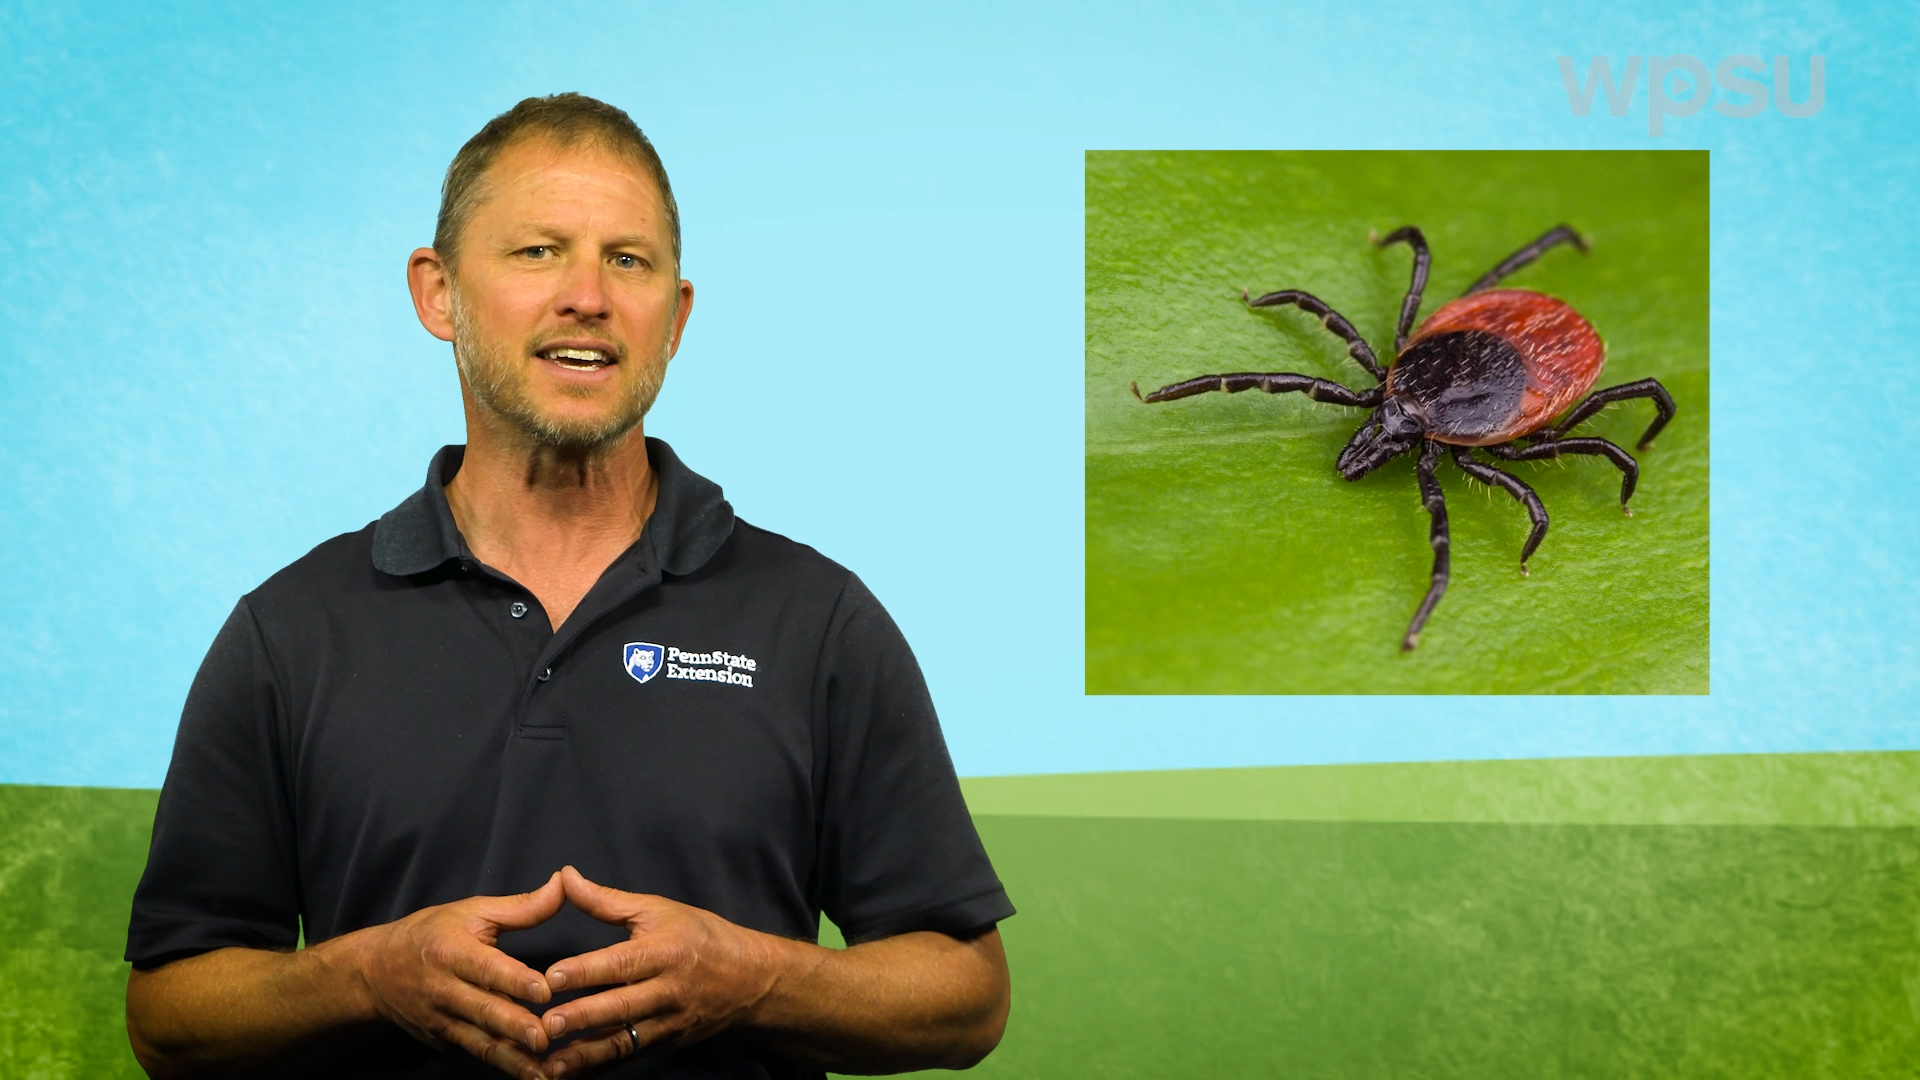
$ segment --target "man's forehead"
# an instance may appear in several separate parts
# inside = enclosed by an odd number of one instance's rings
[[[622,226],[645,225],[650,233],[658,228],[664,215],[664,201],[647,165],[596,141],[582,140],[567,144],[545,137],[528,137],[505,146],[483,175],[477,217],[506,215],[512,224],[556,228],[577,212],[586,211],[597,217],[616,214]]]

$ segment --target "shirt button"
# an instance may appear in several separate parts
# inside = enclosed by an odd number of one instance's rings
[[[524,617],[528,611],[528,607],[524,602],[516,601],[510,605],[509,610],[511,617],[518,619]]]
[[[546,668],[537,677],[539,681],[543,683],[550,680],[552,673],[551,668]]]

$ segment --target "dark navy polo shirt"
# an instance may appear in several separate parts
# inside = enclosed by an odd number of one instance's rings
[[[327,541],[243,598],[213,643],[187,699],[132,915],[126,959],[144,969],[222,946],[292,949],[302,930],[310,943],[463,897],[529,891],[566,863],[605,885],[673,898],[766,933],[814,941],[822,911],[855,943],[916,930],[974,932],[1014,913],[969,819],[919,668],[893,621],[855,575],[805,546],[737,520],[718,487],[685,467],[663,441],[647,440],[659,494],[639,539],[609,567],[556,634],[529,591],[474,559],[457,529],[442,488],[459,470],[464,448],[447,446],[433,460],[425,486],[368,528]],[[728,1034],[700,1046],[627,1065],[609,1076],[814,1076]],[[503,937],[501,947],[536,969],[627,936],[568,906],[547,925]],[[495,1076],[466,1058],[440,1056],[401,1035],[370,1046],[360,1076]]]

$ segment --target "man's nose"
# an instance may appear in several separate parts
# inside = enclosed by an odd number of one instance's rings
[[[556,299],[556,312],[561,315],[583,320],[602,319],[610,313],[604,278],[604,268],[598,260],[580,260],[569,266]]]

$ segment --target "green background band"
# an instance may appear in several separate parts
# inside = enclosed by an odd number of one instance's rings
[[[1021,913],[1002,927],[1015,979],[1015,1009],[1003,1044],[976,1072],[985,1077],[1115,1076],[1484,1077],[1912,1077],[1920,1043],[1920,752],[1336,766],[966,779],[963,783],[981,833]],[[43,1078],[140,1076],[124,1037],[122,952],[128,899],[143,863],[155,792],[137,790],[0,786],[0,1075]]]

